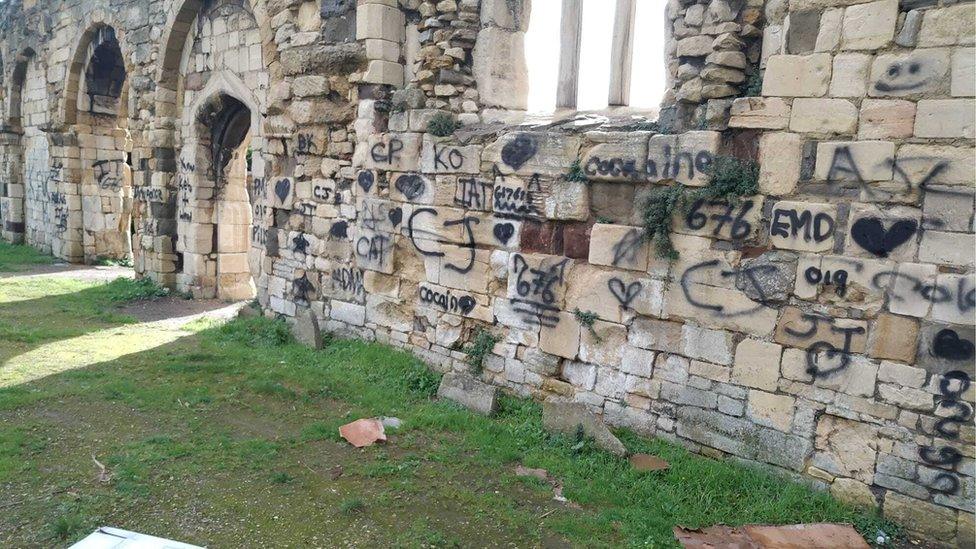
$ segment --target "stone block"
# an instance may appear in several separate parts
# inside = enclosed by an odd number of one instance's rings
[[[619,367],[622,359],[624,349],[627,339],[627,331],[624,326],[608,322],[598,320],[593,323],[592,329],[581,329],[581,340],[579,356],[582,361],[605,367]]]
[[[872,325],[868,340],[868,355],[874,358],[886,359],[910,363],[915,362],[916,347],[918,339],[918,321],[912,318],[882,313],[878,317]]]
[[[590,237],[589,262],[594,265],[601,265],[646,272],[649,264],[650,244],[643,238],[643,228],[637,227],[598,223],[593,226]]]
[[[768,58],[766,72],[764,76],[762,95],[767,96],[804,97],[821,97],[826,94],[829,85],[831,72],[831,55],[823,53],[818,53],[807,55],[774,55]]]
[[[723,365],[730,365],[733,361],[733,339],[731,333],[721,330],[715,330],[698,326],[693,324],[685,324],[682,329],[682,354],[694,359],[699,359]]]
[[[868,484],[872,483],[877,452],[880,444],[877,428],[873,426],[833,415],[822,415],[817,423],[815,447],[817,452],[813,459],[814,464],[836,476],[852,478]]]
[[[976,164],[976,149],[969,147],[958,147],[935,145],[923,145],[907,144],[899,147],[896,162],[904,180],[911,185],[917,187],[923,184],[928,185],[972,186],[972,166]]]
[[[599,446],[608,451],[619,456],[626,455],[627,451],[625,446],[610,431],[596,415],[589,411],[585,404],[564,402],[546,401],[543,405],[543,427],[548,431],[565,434],[574,437],[580,428],[587,436],[592,437]]]
[[[657,355],[656,352],[643,349],[628,345],[623,350],[620,368],[622,372],[636,376],[647,378],[652,377],[654,363]]]
[[[493,163],[504,177],[510,174],[529,177],[536,175],[553,178],[565,175],[573,161],[577,159],[580,150],[581,140],[580,136],[556,132],[513,132],[502,135],[499,139],[485,147],[481,161]]]
[[[815,169],[815,179],[822,181],[859,183],[875,181],[887,181],[893,178],[892,164],[883,160],[894,158],[895,143],[880,141],[852,141],[850,142],[820,142],[817,146]]]
[[[919,33],[917,47],[923,47],[942,46],[960,44],[973,44],[973,30],[976,26],[976,15],[969,5],[963,3],[938,9],[926,10]]]
[[[655,135],[649,139],[647,163],[645,170],[649,182],[659,182],[671,180],[689,186],[706,186],[710,180],[709,174],[714,158],[718,153],[721,142],[721,133],[713,131],[689,131],[677,136],[669,135]]]
[[[789,432],[791,427],[795,410],[795,398],[756,390],[750,390],[748,399],[747,412],[748,416],[760,425],[770,427],[785,432]]]
[[[922,262],[965,267],[972,269],[976,262],[976,237],[972,234],[929,230],[923,232],[917,258]]]
[[[960,48],[953,50],[951,57],[951,82],[950,87],[951,95],[957,97],[972,97],[976,92],[976,50],[970,47],[968,48]]]
[[[372,169],[379,169],[403,172],[417,171],[419,167],[419,162],[422,139],[422,134],[416,133],[388,133],[384,134],[370,134],[367,140],[364,166],[367,170]],[[360,187],[364,184],[359,181]],[[374,185],[371,181],[370,186]]]
[[[774,206],[770,223],[770,243],[777,248],[811,252],[825,252],[833,249],[837,214],[836,205],[801,202],[779,201]]]
[[[672,284],[665,297],[665,314],[670,317],[679,317],[715,327],[748,333],[762,337],[770,334],[776,326],[777,310],[753,301],[743,292],[694,282],[687,279],[680,285]]]
[[[814,51],[819,52],[830,52],[834,50],[838,47],[840,41],[843,13],[843,9],[828,9],[823,11],[820,21],[818,35],[814,47]]]
[[[871,67],[871,85],[869,93],[872,97],[903,96],[932,93],[946,88],[946,80],[949,73],[949,50],[944,48],[915,50],[904,54],[887,54],[876,56]]]
[[[497,388],[480,381],[471,375],[466,373],[453,371],[445,374],[438,389],[438,397],[451,400],[471,410],[484,415],[491,415],[498,409],[497,396]]]
[[[847,50],[869,50],[882,48],[888,45],[893,39],[898,17],[898,0],[881,0],[847,7],[844,13],[843,26],[841,37],[841,48]]]
[[[639,317],[632,322],[628,336],[628,340],[630,344],[643,349],[649,349],[661,351],[671,351],[681,348],[682,342],[683,327],[682,323]]]
[[[563,178],[552,182],[545,196],[544,205],[544,214],[547,219],[565,221],[586,221],[590,216],[590,186],[587,182],[573,181],[568,181]]]
[[[734,98],[731,108],[729,126],[733,128],[762,129],[784,129],[788,126],[790,117],[790,107],[783,99],[774,97],[765,98],[761,97]]]
[[[909,531],[942,540],[953,540],[956,533],[956,511],[890,491],[885,496],[883,507],[884,515],[888,518],[897,522]]]
[[[459,146],[435,137],[430,134],[424,134],[420,158],[420,168],[423,173],[442,174],[478,174],[480,169],[482,147],[476,145]]]
[[[852,102],[843,99],[798,98],[793,101],[790,128],[792,132],[822,134],[854,134],[857,127],[858,111]]]
[[[679,408],[677,422],[677,435],[699,443],[744,458],[772,464],[798,471],[803,469],[807,455],[813,446],[810,442],[800,437],[761,427],[751,421],[729,416],[716,411],[687,406]]]
[[[584,152],[580,161],[583,170],[589,180],[602,181],[637,181],[644,180],[649,132],[588,132],[585,136],[587,141],[593,143]]]
[[[933,324],[924,324],[918,350],[918,365],[927,371],[936,374],[944,374],[950,371],[958,370],[968,373],[972,377],[976,377],[972,360],[974,356],[974,342],[976,342],[976,333],[972,326],[950,326],[937,323]]]
[[[876,497],[867,484],[853,479],[843,478],[839,478],[834,480],[830,487],[830,491],[831,495],[840,501],[859,508],[868,509],[872,509],[878,506]]]
[[[578,353],[580,342],[580,326],[574,314],[560,311],[557,315],[559,320],[551,327],[545,326],[541,327],[539,344],[541,350],[547,353],[569,359],[574,360]]]
[[[372,84],[380,84],[398,87],[403,86],[403,66],[398,63],[382,60],[371,60],[368,64],[367,69],[363,76],[363,81]]]
[[[867,82],[872,60],[872,56],[860,53],[840,53],[834,57],[829,92],[830,96],[854,98],[863,97],[867,89]]]
[[[801,172],[802,148],[803,143],[801,137],[795,133],[777,132],[769,132],[762,135],[759,142],[759,174],[758,183],[760,192],[764,194],[783,196],[791,194],[795,191]]]
[[[732,381],[737,384],[769,391],[775,391],[778,385],[778,380],[780,376],[780,358],[782,351],[782,346],[754,339],[746,338],[736,347],[735,358],[732,373]]]
[[[365,324],[366,310],[364,306],[358,304],[345,302],[336,300],[331,300],[331,319],[337,321],[353,326],[362,326]]]
[[[847,253],[851,256],[888,258],[905,261],[913,261],[919,249],[918,242],[918,229],[921,224],[921,210],[898,206],[881,208],[875,205],[855,203],[851,205],[846,248]]]
[[[479,30],[473,53],[473,74],[477,83],[480,104],[486,107],[494,107],[502,109],[523,110],[527,108],[528,90],[528,73],[524,48],[524,34],[520,32],[511,32],[492,25]]]
[[[886,100],[866,99],[861,102],[860,113],[860,122],[858,129],[857,138],[866,140],[873,139],[894,139],[911,137],[914,131],[915,111],[915,103],[902,100]]]
[[[915,125],[915,137],[943,138],[964,138],[973,139],[976,135],[976,102],[972,99],[927,99],[918,101]]]
[[[390,6],[377,3],[361,3],[357,6],[356,23],[356,40],[375,39],[387,40],[398,43],[403,42],[405,30],[405,21],[403,13],[395,6]]]

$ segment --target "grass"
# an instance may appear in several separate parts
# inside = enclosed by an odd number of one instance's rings
[[[21,245],[12,245],[4,242],[0,242],[0,273],[7,272],[13,272],[26,270],[33,266],[53,264],[55,259],[48,255],[42,254],[29,246]]]
[[[655,453],[671,463],[669,471],[636,473],[628,463],[572,436],[552,436],[541,428],[541,409],[536,403],[504,396],[497,416],[490,419],[433,399],[439,378],[413,357],[381,345],[337,339],[318,352],[294,343],[280,321],[249,317],[218,326],[198,322],[184,337],[153,349],[27,381],[0,381],[0,492],[8,505],[0,515],[0,546],[48,546],[72,541],[105,524],[208,546],[457,546],[474,544],[674,547],[672,526],[830,521],[853,522],[865,535],[897,530],[875,515],[842,505],[827,495],[765,472],[700,457],[660,440],[647,440],[624,430],[618,434],[631,451]],[[133,321],[112,312],[130,286],[58,279],[56,287],[38,279],[0,283],[0,325],[20,333],[20,341],[0,337],[0,369],[30,341],[37,352],[56,339],[103,330],[105,347],[116,344],[110,326],[130,326]],[[385,445],[356,450],[337,437],[337,428],[355,418],[394,415],[404,422]],[[552,500],[551,486],[515,477],[514,466],[543,467],[563,483],[564,496],[582,507],[576,510]],[[108,478],[100,480],[93,457],[105,466]]]

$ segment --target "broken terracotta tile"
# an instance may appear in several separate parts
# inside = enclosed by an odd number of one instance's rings
[[[377,441],[385,441],[386,438],[382,422],[374,418],[375,419],[360,419],[340,427],[339,430],[341,436],[355,447],[359,448],[371,445]]]
[[[869,546],[850,524],[815,523],[807,524],[779,526],[759,525],[748,525],[740,527],[733,527],[718,525],[705,528],[691,529],[678,526],[674,528],[674,534],[679,543],[686,549],[710,549],[723,548],[746,549],[830,549],[834,548],[869,549]]]
[[[630,463],[635,470],[644,472],[664,470],[669,469],[669,463],[666,461],[656,456],[648,454],[633,454],[629,459]]]

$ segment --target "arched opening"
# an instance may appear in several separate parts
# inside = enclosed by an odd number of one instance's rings
[[[29,48],[15,58],[10,87],[6,94],[8,116],[0,134],[0,150],[3,154],[0,171],[3,181],[0,185],[0,238],[5,241],[15,243],[23,243],[25,228],[24,214],[25,190],[24,184],[21,115],[21,101],[28,64],[35,54]]]
[[[74,102],[74,109],[67,114],[75,119],[80,159],[81,224],[78,230],[65,237],[67,247],[82,246],[85,262],[91,262],[104,259],[129,260],[132,256],[132,168],[130,164],[131,141],[127,126],[126,84],[127,75],[120,46],[114,30],[108,26],[99,26],[86,33],[87,46],[83,47],[84,56],[83,61],[72,66],[72,70],[78,72],[71,77],[78,82],[76,96],[68,99]]]
[[[178,250],[183,256],[185,288],[196,297],[214,297],[227,300],[251,299],[257,294],[248,256],[251,248],[252,201],[249,194],[253,179],[250,155],[252,138],[256,129],[252,110],[240,100],[226,93],[218,93],[200,107],[193,125],[193,135],[186,140],[181,158],[178,197]]]
[[[28,49],[19,58],[15,67],[10,97],[11,126],[21,132],[18,177],[16,183],[11,183],[9,192],[14,199],[13,211],[8,211],[8,219],[15,220],[19,216],[22,220],[23,241],[45,253],[51,253],[54,234],[67,229],[67,205],[61,192],[62,166],[59,162],[52,163],[48,136],[49,124],[49,101],[47,89],[46,68],[41,57]]]

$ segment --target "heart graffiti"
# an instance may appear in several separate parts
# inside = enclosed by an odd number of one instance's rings
[[[537,154],[537,144],[534,138],[524,134],[520,134],[514,139],[508,142],[502,149],[501,154],[501,158],[504,164],[516,171]]]
[[[493,229],[493,234],[498,241],[506,246],[514,234],[516,228],[510,223],[496,223]]]
[[[864,249],[878,257],[886,257],[897,248],[911,239],[916,232],[918,225],[917,221],[905,219],[895,221],[887,231],[879,218],[863,218],[856,221],[851,228],[851,235],[854,241]]]
[[[358,185],[362,188],[364,192],[368,193],[374,184],[375,180],[374,174],[370,171],[363,171],[358,174],[357,181]]]
[[[972,359],[976,353],[976,345],[972,342],[959,336],[955,330],[947,328],[939,331],[933,339],[932,348],[932,352],[935,356],[954,361],[967,361]]]
[[[407,174],[398,178],[395,184],[395,188],[399,191],[409,200],[413,200],[422,195],[426,188],[426,184],[421,176],[414,174]]]
[[[402,219],[403,213],[401,208],[393,208],[388,213],[388,217],[391,222],[393,226],[397,226],[401,223]]]
[[[284,203],[288,197],[291,189],[291,180],[287,178],[283,178],[276,181],[274,192],[280,202]]]
[[[642,290],[642,283],[637,281],[633,282],[628,285],[618,278],[611,278],[608,282],[608,287],[610,291],[619,302],[624,309],[629,309],[632,302]]]

